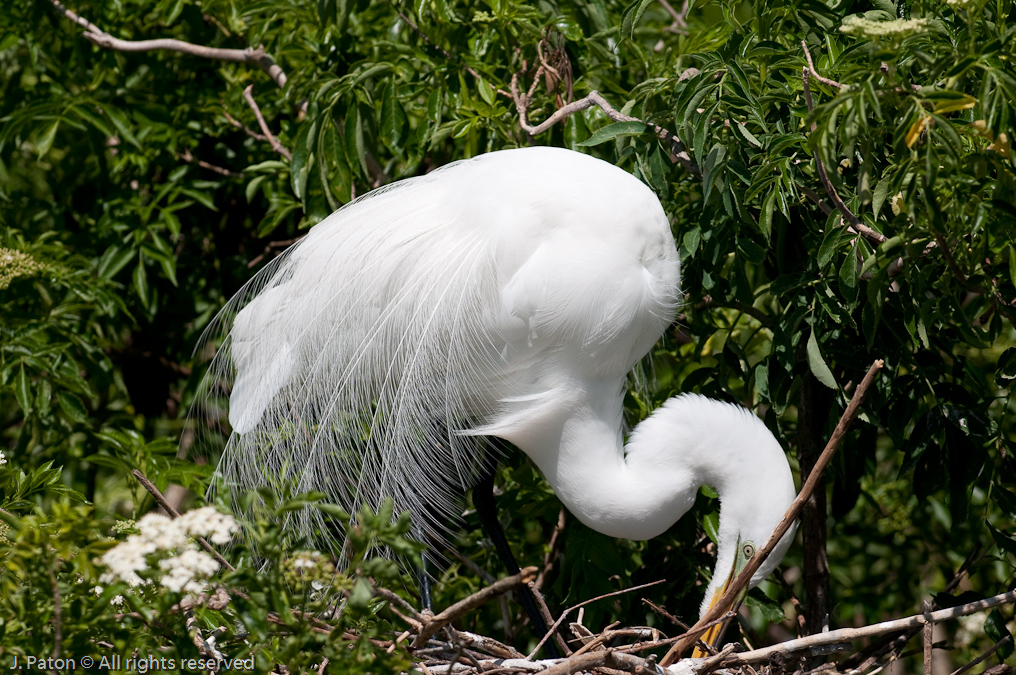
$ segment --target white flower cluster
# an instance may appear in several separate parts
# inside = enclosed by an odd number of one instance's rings
[[[191,511],[176,519],[153,513],[146,514],[137,523],[138,534],[133,534],[103,555],[101,562],[109,570],[99,578],[104,583],[122,581],[135,588],[143,581],[137,573],[148,568],[147,556],[158,551],[179,551],[178,555],[160,560],[159,567],[167,572],[160,580],[161,585],[175,592],[199,592],[203,589],[196,579],[210,576],[218,570],[219,565],[210,555],[197,549],[193,537],[206,536],[215,544],[227,544],[237,527],[232,516],[221,514],[210,506]]]
[[[0,465],[3,465],[7,463],[7,459],[2,451],[0,451]]]
[[[840,28],[841,32],[868,38],[888,37],[893,38],[902,38],[914,34],[924,32],[931,22],[926,19],[900,19],[885,21],[873,21],[857,15],[852,15],[844,18]]]
[[[970,7],[975,4],[974,0],[945,0],[946,5],[953,9],[961,9]]]

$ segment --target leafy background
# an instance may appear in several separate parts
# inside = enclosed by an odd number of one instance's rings
[[[625,402],[632,425],[675,392],[694,391],[753,407],[782,442],[796,470],[806,474],[859,379],[876,357],[887,364],[835,462],[779,577],[753,592],[741,629],[753,643],[839,626],[856,625],[915,612],[930,595],[942,606],[1013,587],[1016,509],[1012,383],[1016,375],[1016,184],[1010,145],[1014,127],[1016,8],[1004,1],[701,0],[678,22],[662,3],[419,0],[415,2],[166,0],[82,1],[69,8],[119,39],[165,37],[234,50],[262,45],[288,75],[283,89],[259,69],[167,51],[127,53],[99,48],[46,0],[12,0],[0,17],[0,405],[0,503],[10,530],[1,546],[0,654],[52,652],[53,583],[63,592],[66,648],[100,638],[126,644],[141,630],[152,645],[172,643],[171,636],[115,619],[107,598],[90,595],[93,557],[117,520],[137,518],[153,506],[129,472],[137,467],[187,506],[200,504],[216,458],[190,450],[193,431],[216,420],[186,417],[208,353],[192,354],[199,335],[225,301],[289,242],[357,194],[474,154],[534,143],[569,147],[616,163],[652,186],[672,220],[683,263],[684,313],[648,357]],[[533,467],[516,453],[498,476],[501,519],[522,564],[551,563],[543,588],[553,611],[602,593],[664,578],[644,595],[685,619],[693,619],[709,572],[718,502],[706,489],[691,514],[651,543],[610,540],[570,519],[550,547],[561,506]],[[672,160],[676,148],[639,123],[614,124],[595,106],[532,138],[522,131],[509,91],[513,74],[528,89],[541,55],[555,70],[537,81],[528,116],[533,123],[596,89],[620,111],[677,133],[696,171]],[[1003,636],[1012,608],[945,630],[956,665]],[[613,620],[671,628],[635,597],[622,596],[588,606],[585,624],[599,627]],[[458,550],[493,576],[503,574],[474,514],[466,509]],[[471,631],[531,640],[517,607],[507,625],[496,603],[464,619]],[[452,556],[435,589],[438,608],[482,586],[483,580]],[[242,581],[271,588],[254,612],[266,637],[265,608],[301,601],[278,575],[261,577],[241,565]],[[325,652],[307,635],[261,642],[264,664]],[[883,239],[857,236],[846,228],[819,176],[819,160],[846,209]],[[263,141],[242,92],[248,85],[290,160]],[[168,611],[175,598],[138,599],[138,607],[185,631]],[[804,42],[827,83],[811,77],[812,110],[803,91]],[[391,627],[366,605],[356,625],[379,636]],[[940,593],[965,560],[970,569],[951,595]],[[413,598],[414,582],[389,568],[387,577]],[[42,608],[31,631],[22,631],[28,605]]]

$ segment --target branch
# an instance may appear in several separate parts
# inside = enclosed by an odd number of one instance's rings
[[[433,635],[460,616],[499,595],[528,583],[534,579],[538,571],[537,567],[526,567],[517,574],[503,578],[445,609],[440,613],[425,623],[412,644],[412,648],[422,648]]]
[[[250,137],[262,141],[267,141],[267,137],[250,129],[231,116],[226,108],[224,103],[220,102],[223,108],[223,113],[228,122],[237,128],[242,130]]]
[[[704,624],[715,619],[723,612],[723,608],[731,606],[743,589],[747,588],[752,576],[772,552],[778,543],[796,520],[804,506],[816,488],[822,475],[842,441],[877,374],[884,364],[883,360],[876,360],[869,369],[862,381],[858,386],[835,428],[827,444],[815,464],[799,494],[785,514],[768,541],[750,560],[738,576],[728,587],[723,595],[695,625],[692,630],[697,630]],[[667,666],[674,662],[681,653],[694,643],[694,637],[690,635],[677,643],[666,655],[661,662],[661,666]]]
[[[811,75],[820,82],[836,89],[841,89],[846,86],[834,80],[819,75],[812,60],[812,57],[809,51],[805,40],[801,40],[801,45],[804,52]]]
[[[292,155],[290,151],[282,145],[269,129],[265,120],[252,94],[253,83],[243,90],[243,96],[255,114],[256,118],[263,133],[266,138],[276,152],[288,160],[292,161]]]
[[[816,647],[857,640],[912,628],[918,628],[982,611],[1000,605],[1016,602],[1016,590],[989,598],[942,610],[914,615],[896,620],[886,621],[858,628],[843,628],[792,640],[768,647],[739,654],[735,657],[739,663],[753,663],[766,662],[772,654],[780,653],[785,656],[797,652]]]
[[[217,166],[195,158],[189,150],[185,148],[183,152],[176,154],[178,158],[184,161],[212,171],[227,177],[235,175],[242,176],[243,172],[234,172],[222,167]]]
[[[684,0],[680,13],[666,0],[658,0],[673,20],[672,24],[664,29],[666,31],[683,35],[687,35],[687,22],[686,20],[690,5],[690,0]]]
[[[288,78],[281,67],[277,65],[261,46],[257,48],[235,49],[214,48],[190,43],[175,39],[160,39],[135,41],[119,39],[109,34],[67,8],[58,0],[50,0],[51,4],[64,16],[85,29],[84,37],[99,47],[122,52],[174,51],[214,60],[243,63],[249,66],[257,66],[269,75],[279,88],[284,88]]]
[[[169,514],[171,518],[177,518],[181,515],[165,498],[155,485],[138,469],[134,469],[132,473],[139,482],[153,497],[160,506]],[[223,557],[202,537],[197,537],[197,542],[209,553],[215,558],[220,565],[230,571],[235,572],[236,568]]]
[[[849,229],[863,236],[876,246],[886,241],[886,237],[865,225],[852,213],[837,193],[829,178],[818,152],[816,152],[815,158],[821,182],[831,200],[848,224]],[[809,84],[809,68],[805,67],[802,71],[802,81],[807,105],[809,112],[815,110]],[[812,128],[813,132],[816,126],[813,122]]]
[[[567,118],[576,113],[594,106],[598,107],[614,122],[640,122],[646,124],[661,138],[669,142],[673,150],[672,160],[680,162],[684,168],[694,175],[701,175],[698,167],[691,159],[679,138],[671,132],[659,126],[622,113],[613,108],[596,90],[592,91],[585,97],[572,102],[560,108],[543,122],[535,126],[531,125],[528,120],[528,112],[533,94],[533,87],[526,94],[521,93],[518,84],[518,72],[511,77],[511,94],[506,94],[514,101],[519,118],[520,126],[531,136],[535,136],[551,128],[554,124]],[[534,84],[542,74],[543,66],[540,66],[534,77]]]
[[[961,675],[967,671],[985,660],[1002,647],[1012,642],[1012,635],[1007,635],[978,657],[969,663],[954,671],[951,675]]]
[[[579,603],[565,610],[547,632],[528,656],[527,659],[531,659],[542,646],[550,636],[556,632],[558,628],[570,612],[596,601],[634,591],[657,585],[666,581],[662,579],[657,581],[613,592],[592,598]]]

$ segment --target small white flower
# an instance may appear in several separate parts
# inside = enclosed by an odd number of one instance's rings
[[[203,589],[202,585],[194,580],[199,577],[206,578],[216,573],[220,565],[207,553],[192,548],[184,551],[177,556],[161,560],[159,564],[160,568],[166,571],[160,581],[161,585],[175,592],[185,591],[199,594]]]
[[[857,15],[852,15],[844,18],[840,28],[841,32],[869,38],[881,37],[902,38],[914,34],[924,32],[931,23],[926,19],[898,19],[886,21],[873,21]]]
[[[0,465],[3,465],[7,463],[7,459],[2,451],[0,451]]]
[[[118,606],[122,605],[124,601],[124,597],[118,594],[110,600],[110,604],[114,606]]]
[[[102,586],[97,585],[91,589],[93,593],[97,596],[100,596],[104,589]]]

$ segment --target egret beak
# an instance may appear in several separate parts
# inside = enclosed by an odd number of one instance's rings
[[[716,590],[710,600],[709,609],[713,608],[725,593],[733,581],[740,573],[754,553],[755,548],[752,542],[742,543],[739,539],[734,562],[723,586]],[[700,641],[713,648],[718,648],[723,635],[732,618],[729,618],[712,626],[701,635]],[[746,587],[734,599],[730,606],[723,608],[723,613],[734,612],[736,613],[748,592]],[[699,658],[711,655],[697,645],[693,650],[692,658]]]

